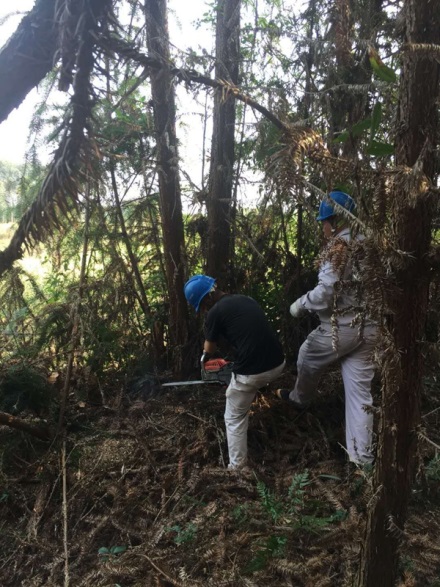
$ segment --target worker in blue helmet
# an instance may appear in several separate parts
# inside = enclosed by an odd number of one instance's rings
[[[266,386],[281,375],[285,364],[283,350],[276,334],[258,303],[250,297],[237,294],[228,294],[217,288],[215,279],[205,275],[195,275],[188,280],[184,287],[184,293],[187,300],[197,312],[202,311],[205,315],[205,339],[201,361],[203,362],[218,350],[219,340],[224,339],[234,350],[234,365],[231,381],[226,391],[225,421],[229,458],[228,469],[239,469],[246,466],[248,456],[247,437],[249,410],[259,388]]]
[[[184,294],[187,300],[194,308],[198,313],[201,302],[206,295],[215,289],[216,280],[214,278],[204,275],[195,275],[188,280],[184,287]]]
[[[358,298],[350,255],[350,244],[352,237],[350,226],[350,217],[356,208],[352,197],[341,191],[332,191],[320,204],[317,220],[321,223],[326,245],[321,257],[317,286],[300,297],[290,307],[290,313],[295,318],[300,318],[310,312],[317,312],[321,325],[311,333],[300,348],[297,363],[297,376],[293,389],[279,389],[276,393],[281,399],[288,400],[298,407],[307,407],[317,394],[320,379],[325,370],[336,361],[340,361],[345,393],[346,433],[346,443],[349,460],[358,465],[370,464],[373,460],[372,432],[373,425],[371,385],[375,370],[373,355],[377,338],[377,325],[370,317],[367,309]],[[354,240],[362,240],[363,236],[355,235]]]

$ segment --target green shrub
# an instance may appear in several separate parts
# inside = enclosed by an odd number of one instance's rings
[[[25,410],[29,410],[39,415],[47,411],[53,400],[53,391],[45,376],[29,365],[25,363],[20,363],[11,366],[4,372],[0,380],[0,405],[1,409],[7,412],[15,414]]]

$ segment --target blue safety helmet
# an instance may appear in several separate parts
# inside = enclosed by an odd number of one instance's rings
[[[214,278],[203,275],[195,275],[188,280],[184,287],[184,294],[187,300],[195,309],[198,313],[201,301],[212,289],[216,281]]]
[[[319,212],[316,220],[320,221],[324,221],[338,213],[338,211],[331,202],[328,201],[328,197],[329,198],[350,212],[352,212],[355,207],[355,204],[352,198],[347,194],[341,191],[333,191],[329,193],[329,194],[327,199],[321,201],[319,208]]]

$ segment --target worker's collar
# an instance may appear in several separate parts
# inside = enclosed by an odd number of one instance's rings
[[[338,237],[347,236],[350,234],[350,228],[348,227],[342,227],[339,232],[334,232],[333,235],[334,238]]]

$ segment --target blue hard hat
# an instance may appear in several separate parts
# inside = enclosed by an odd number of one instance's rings
[[[195,309],[198,313],[201,301],[212,289],[216,281],[214,278],[203,275],[195,275],[188,280],[184,286],[184,294],[187,300]]]
[[[338,214],[338,210],[334,206],[328,199],[332,200],[350,212],[352,212],[355,207],[354,200],[347,194],[341,191],[333,191],[329,193],[329,194],[327,199],[321,201],[319,208],[319,212],[316,220],[321,221],[325,220],[337,214]]]

